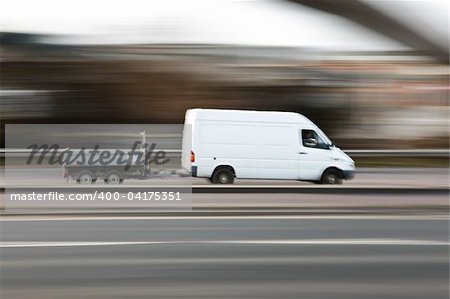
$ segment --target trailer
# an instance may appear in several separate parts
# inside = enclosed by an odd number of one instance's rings
[[[189,172],[179,168],[173,169],[167,169],[162,166],[164,161],[171,161],[166,156],[168,150],[154,150],[154,145],[147,145],[145,138],[145,131],[140,133],[142,137],[142,142],[136,142],[131,150],[109,149],[100,149],[88,150],[84,149],[78,150],[73,150],[69,153],[75,157],[64,164],[64,178],[68,180],[73,178],[77,183],[85,185],[94,184],[99,180],[103,181],[107,184],[114,185],[120,184],[127,179],[135,179],[142,180],[154,178],[165,178],[169,176],[190,176]],[[173,150],[170,152],[179,154],[181,150]]]

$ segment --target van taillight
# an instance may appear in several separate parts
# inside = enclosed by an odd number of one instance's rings
[[[195,155],[193,151],[191,151],[190,161],[193,162],[195,162]]]

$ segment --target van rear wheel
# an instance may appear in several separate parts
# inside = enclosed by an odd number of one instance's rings
[[[231,170],[227,168],[223,168],[215,171],[211,179],[212,183],[217,184],[233,184],[234,180],[234,176]]]

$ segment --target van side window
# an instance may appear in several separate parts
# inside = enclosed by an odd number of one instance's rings
[[[325,149],[329,149],[329,147],[317,133],[313,130],[302,129],[301,132],[302,142],[303,146],[311,148]]]

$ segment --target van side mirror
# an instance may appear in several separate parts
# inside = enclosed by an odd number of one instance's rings
[[[316,147],[318,143],[317,142],[314,138],[309,138],[305,140],[305,146],[312,147]]]

